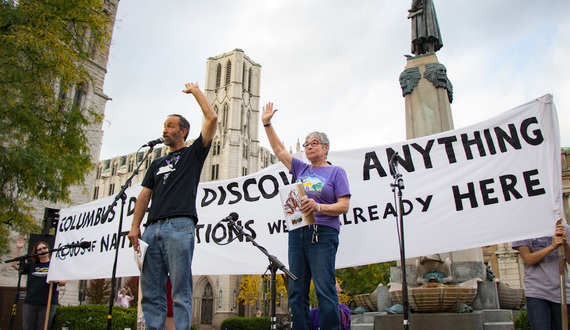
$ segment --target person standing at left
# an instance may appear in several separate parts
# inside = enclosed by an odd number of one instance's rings
[[[138,238],[141,238],[141,222],[152,198],[144,233],[142,238],[148,245],[141,273],[142,306],[147,329],[164,329],[167,313],[166,282],[169,275],[172,283],[173,317],[176,329],[190,329],[192,318],[192,276],[191,267],[195,237],[195,225],[198,221],[196,209],[196,195],[202,169],[216,130],[217,116],[211,105],[196,83],[186,83],[183,92],[194,96],[202,111],[205,118],[199,137],[188,148],[185,143],[191,126],[183,116],[177,114],[168,116],[164,124],[163,136],[165,145],[170,147],[170,154],[154,160],[147,171],[135,207],[132,225],[128,238],[136,251],[139,247]]]
[[[31,262],[26,262],[22,267],[22,274],[27,274],[26,295],[24,300],[22,312],[23,320],[23,330],[44,329],[50,286],[46,281],[48,273],[50,261],[50,256],[48,252],[32,258]],[[52,291],[49,314],[48,329],[50,329],[58,301],[58,293],[55,285],[51,285]],[[49,251],[49,246],[47,242],[40,241],[35,244],[32,250],[32,254],[37,254]],[[13,254],[14,258],[19,257],[21,250],[24,246],[24,236],[19,236],[16,242],[16,247]],[[11,265],[14,269],[19,270],[20,268],[19,262],[15,261]],[[51,283],[60,286],[66,285],[66,281],[53,282]]]

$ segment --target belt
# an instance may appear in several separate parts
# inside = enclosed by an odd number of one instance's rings
[[[147,227],[153,224],[158,223],[159,223],[169,220],[169,218],[165,218],[161,219],[157,219],[150,221],[148,221],[142,226]]]
[[[194,221],[195,224],[197,222],[197,218],[195,216],[191,215],[189,216],[182,216],[168,217],[159,219],[155,219],[151,221],[148,221],[142,226],[147,227],[153,224],[158,223],[164,222],[170,220],[174,218],[185,217],[187,217]]]

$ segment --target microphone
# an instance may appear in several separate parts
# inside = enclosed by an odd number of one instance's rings
[[[395,152],[390,158],[389,162],[390,174],[394,177],[395,181],[394,185],[399,187],[400,190],[404,189],[404,184],[402,179],[402,175],[399,173],[397,168],[398,164],[397,160],[398,156],[398,152]]]
[[[390,157],[389,164],[390,174],[393,176],[395,176],[399,174],[397,168],[397,160],[398,152],[394,152],[394,154]]]
[[[148,142],[144,145],[141,147],[153,147],[158,144],[163,143],[165,139],[163,137],[159,137],[159,138]]]
[[[87,241],[83,241],[83,242],[74,243],[70,244],[68,244],[64,247],[70,248],[74,248],[79,247],[84,249],[92,247],[91,246],[91,242]]]
[[[223,222],[232,221],[236,221],[239,217],[239,215],[237,213],[233,212],[226,217],[219,221]]]

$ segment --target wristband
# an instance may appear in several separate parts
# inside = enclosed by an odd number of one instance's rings
[[[265,127],[271,126],[271,123],[269,123],[267,124],[262,125]]]
[[[317,204],[318,206],[318,208],[317,213],[321,213],[321,204]]]

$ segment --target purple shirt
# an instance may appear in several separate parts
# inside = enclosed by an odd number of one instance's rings
[[[558,252],[555,250],[533,266],[525,264],[524,286],[525,292],[525,296],[535,298],[541,299],[557,303],[561,303],[560,290],[560,276],[558,260]],[[521,246],[527,246],[531,253],[541,250],[551,245],[552,241],[552,236],[550,236],[512,242],[513,249],[517,249]],[[564,276],[566,283],[567,296],[570,297],[570,280],[568,276]],[[570,227],[566,224],[567,234],[567,239],[570,240]]]
[[[290,173],[296,177],[298,182],[302,183],[304,187],[308,197],[313,199],[320,204],[331,204],[336,203],[339,197],[346,196],[350,196],[349,184],[346,173],[341,167],[335,166],[322,166],[314,167],[309,164],[307,164],[296,158],[293,158]],[[340,231],[340,221],[339,216],[330,216],[315,212],[316,224],[328,226]]]

